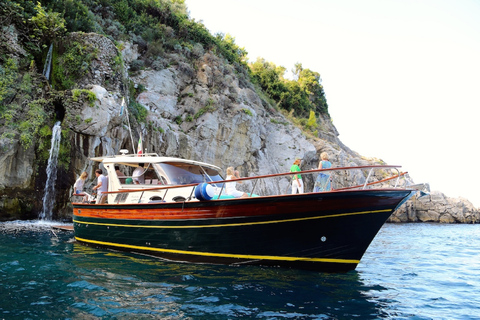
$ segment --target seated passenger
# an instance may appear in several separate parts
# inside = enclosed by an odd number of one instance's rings
[[[126,178],[124,177],[126,177],[123,173],[122,171],[121,173],[119,166],[117,165],[115,165],[115,168],[118,179],[119,177],[120,183],[124,184],[126,180]]]
[[[138,167],[136,168],[132,174],[133,182],[136,184],[143,184],[145,183],[144,170],[144,165],[143,163],[139,163]]]
[[[82,194],[83,192],[83,187],[86,180],[88,176],[87,172],[83,172],[80,176],[76,181],[74,185],[74,194]]]
[[[234,196],[235,198],[244,197],[248,197],[247,193],[240,191],[236,190],[236,183],[238,182],[227,182],[229,183],[225,183],[225,193],[228,195]],[[240,178],[239,173],[238,171],[234,170],[234,168],[232,167],[228,167],[226,171],[227,175],[226,179],[224,180],[234,180]],[[240,180],[239,183],[243,183]]]

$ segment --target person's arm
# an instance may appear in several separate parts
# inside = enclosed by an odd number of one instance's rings
[[[102,182],[100,178],[98,183],[94,188],[93,186],[93,190],[96,190],[102,186]]]
[[[240,171],[236,170],[235,169],[233,177],[238,179],[241,178],[239,174],[239,172]],[[243,183],[243,181],[238,181],[238,183]]]
[[[318,169],[322,169],[322,162],[324,161],[320,161],[319,164]]]

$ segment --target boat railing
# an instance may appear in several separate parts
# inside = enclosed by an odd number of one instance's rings
[[[255,192],[259,189],[259,184],[262,184],[261,193],[262,196],[267,196],[291,193],[291,176],[296,175],[301,175],[305,188],[304,193],[319,192],[338,192],[352,190],[362,190],[374,188],[382,189],[387,188],[408,188],[412,184],[408,176],[408,173],[399,171],[400,166],[390,165],[377,165],[373,166],[340,167],[325,169],[318,169],[306,170],[298,172],[289,172],[247,177],[239,178],[234,180],[237,184],[239,190],[245,191],[250,197],[255,196]],[[168,192],[180,188],[191,188],[189,197],[182,197],[184,202],[194,198],[195,188],[199,186],[199,182],[190,184],[172,185],[166,185],[128,189],[107,192],[107,194],[118,194],[115,198],[115,203],[119,203],[124,202],[129,193],[141,193],[138,202],[142,202],[143,197],[146,192],[150,196],[155,192],[159,193],[158,199],[166,199]],[[203,183],[215,186],[216,199],[220,199],[225,193],[225,184],[233,181],[231,180],[223,180],[219,181],[206,181]],[[265,181],[269,179],[274,179],[281,180],[269,184]],[[262,192],[269,189],[269,192]],[[318,177],[322,177],[324,181]]]

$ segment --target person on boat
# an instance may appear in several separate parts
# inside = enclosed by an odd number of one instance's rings
[[[118,165],[115,165],[115,171],[120,181],[120,183],[124,184],[126,180],[126,177],[124,173],[120,171],[120,169]]]
[[[304,186],[302,180],[302,178],[300,174],[296,175],[293,175],[292,182],[292,194],[300,193],[304,193]],[[290,169],[290,172],[297,172],[301,171],[300,167],[299,167],[301,162],[301,158],[297,157],[296,158],[293,164]]]
[[[236,189],[236,184],[237,182],[230,182],[225,184],[225,194],[233,196],[236,198],[244,197],[248,197],[248,194],[244,192],[240,191]],[[228,167],[226,170],[227,175],[225,180],[235,180],[239,178],[240,178],[239,172],[232,167]],[[238,183],[243,183],[239,180]]]
[[[331,176],[330,172],[326,172],[328,173],[319,173],[319,174],[316,179],[313,192],[328,191],[332,190],[331,189]],[[332,163],[329,160],[328,153],[324,152],[322,152],[320,156],[321,158],[320,163],[319,161],[318,169],[327,169],[332,167]]]
[[[103,175],[103,173],[101,169],[96,169],[95,173],[97,177],[97,185],[93,187],[93,190],[97,190],[97,196],[96,203],[98,204],[105,203],[107,198],[107,195],[103,193],[108,191],[108,179],[107,177]]]
[[[83,172],[80,176],[76,181],[73,187],[74,187],[74,194],[79,194],[83,193],[83,190],[84,184],[88,176],[87,172]]]
[[[144,184],[145,182],[144,171],[144,163],[139,163],[138,167],[136,168],[132,174],[133,182],[136,184]]]

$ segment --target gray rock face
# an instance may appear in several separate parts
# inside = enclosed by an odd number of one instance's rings
[[[5,140],[0,140],[0,148],[3,152],[0,156],[0,190],[7,187],[12,188],[26,188],[30,185],[32,176],[34,172],[32,165],[34,157],[34,153],[32,147],[26,150],[22,147],[18,145],[5,145]]]
[[[452,223],[480,223],[480,217],[479,210],[472,205],[467,199],[459,198],[448,198],[442,193],[438,192],[434,192],[429,195],[418,198],[414,198],[398,209],[390,219],[389,222],[429,222]]]

